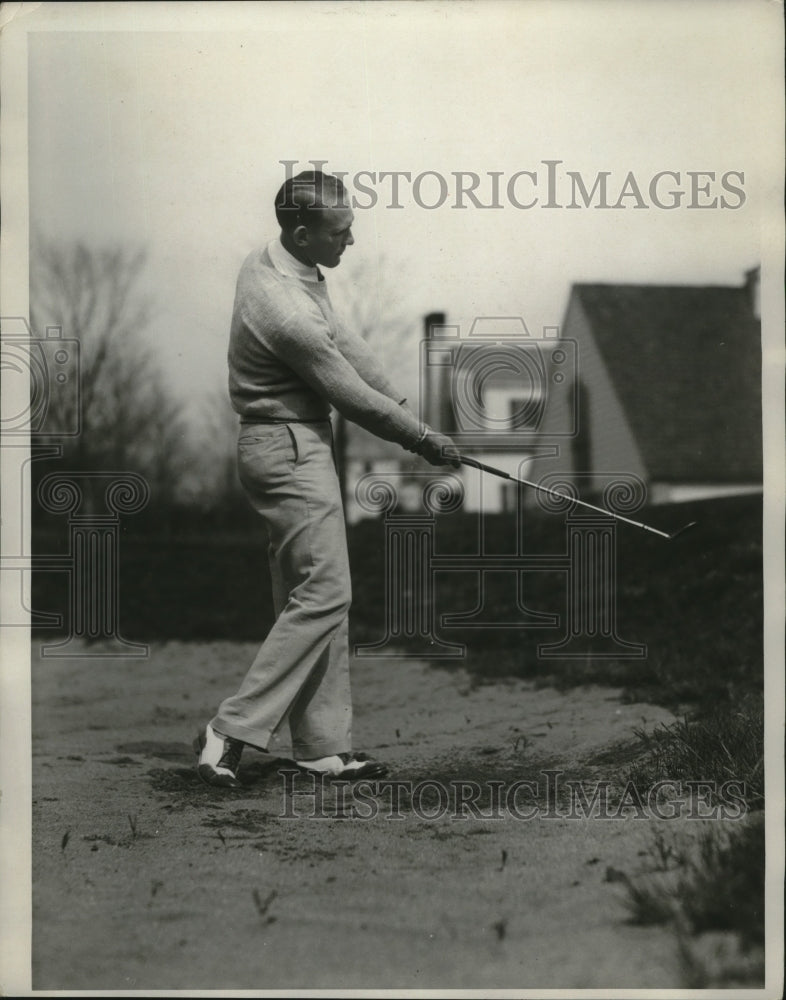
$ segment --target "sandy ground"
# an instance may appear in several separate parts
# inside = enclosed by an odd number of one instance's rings
[[[647,869],[654,826],[665,821],[546,818],[544,806],[533,819],[522,820],[503,809],[501,818],[455,817],[435,800],[404,801],[399,819],[386,818],[392,793],[380,791],[375,819],[341,789],[328,788],[315,817],[313,787],[300,778],[297,795],[286,797],[277,759],[249,750],[243,758],[243,791],[222,793],[199,784],[190,745],[196,730],[240,679],[256,648],[246,644],[169,644],[153,646],[148,659],[46,659],[33,662],[33,903],[33,985],[35,989],[169,989],[444,988],[676,988],[684,986],[673,936],[668,930],[629,924],[621,871],[634,875]],[[390,778],[412,780],[539,781],[545,768],[600,779],[635,729],[671,720],[669,712],[646,704],[623,704],[614,689],[582,688],[566,694],[516,681],[473,688],[462,670],[439,671],[418,661],[357,660],[354,677],[356,745],[391,763]]]

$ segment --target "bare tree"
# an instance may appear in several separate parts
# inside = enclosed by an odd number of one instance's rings
[[[31,326],[35,336],[43,336],[47,327],[61,327],[63,337],[78,340],[80,348],[79,401],[81,433],[73,439],[64,439],[64,455],[73,471],[135,471],[145,476],[157,501],[170,502],[176,496],[180,469],[188,457],[182,446],[185,431],[181,403],[173,397],[144,334],[152,319],[152,302],[141,286],[146,260],[145,251],[122,246],[93,248],[82,243],[60,244],[36,238],[31,251]],[[73,426],[75,397],[52,398],[51,426]]]
[[[330,275],[331,295],[337,310],[350,328],[378,351],[393,378],[406,381],[420,329],[418,310],[410,304],[402,291],[413,283],[406,274],[409,264],[380,255],[376,258],[349,258],[342,268]]]
[[[201,408],[203,418],[199,430],[199,448],[200,454],[199,475],[192,477],[190,484],[190,495],[194,503],[204,508],[219,507],[230,509],[240,500],[246,505],[238,479],[235,459],[239,417],[231,407],[226,386],[222,384],[208,393]]]

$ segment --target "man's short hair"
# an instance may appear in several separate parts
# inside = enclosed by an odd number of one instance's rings
[[[341,180],[335,176],[312,170],[304,171],[293,177],[288,178],[279,190],[275,202],[276,216],[282,231],[291,232],[301,225],[312,228],[320,223],[322,210],[345,205],[345,189]]]

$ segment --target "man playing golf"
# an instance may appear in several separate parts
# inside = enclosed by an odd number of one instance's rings
[[[240,481],[267,528],[276,620],[236,694],[226,698],[195,741],[200,778],[212,785],[235,787],[243,745],[264,750],[275,732],[288,722],[295,763],[309,772],[353,778],[381,776],[387,767],[352,751],[348,634],[347,620],[351,591],[342,499],[333,456],[330,407],[377,435],[425,457],[432,465],[458,464],[458,453],[451,439],[430,429],[415,418],[363,340],[344,329],[335,317],[320,268],[335,268],[352,240],[353,215],[340,180],[315,170],[288,179],[275,198],[280,237],[246,258],[238,279],[228,351],[230,398],[239,417],[238,462]]]

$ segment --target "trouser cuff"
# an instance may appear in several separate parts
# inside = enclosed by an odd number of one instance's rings
[[[271,738],[271,733],[266,731],[254,730],[239,724],[230,722],[224,722],[219,716],[209,722],[213,730],[221,736],[233,738],[264,752],[267,750],[267,746]]]
[[[307,743],[300,742],[294,743],[292,747],[293,755],[297,760],[309,760],[348,752],[352,749],[348,739],[337,740],[333,739]]]

